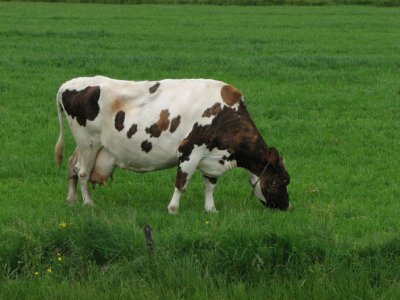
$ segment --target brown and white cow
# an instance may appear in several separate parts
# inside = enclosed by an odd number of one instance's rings
[[[79,179],[81,191],[85,204],[93,204],[88,186],[88,182],[103,183],[111,176],[115,166],[138,172],[146,172],[178,166],[174,192],[168,207],[169,213],[177,213],[180,199],[196,169],[203,173],[205,184],[205,211],[216,212],[213,195],[218,177],[234,167],[241,167],[248,170],[254,193],[266,207],[288,210],[290,206],[287,188],[289,176],[282,159],[275,148],[267,146],[249,115],[240,91],[231,85],[216,80],[196,79],[149,81],[128,81],[116,80],[101,76],[87,78],[77,78],[64,83],[60,88],[57,95],[57,104],[60,133],[55,149],[55,157],[57,164],[61,164],[63,159],[64,137],[63,111],[64,111],[78,147],[69,162],[69,175],[70,179],[68,199],[73,202],[76,198],[76,186]]]

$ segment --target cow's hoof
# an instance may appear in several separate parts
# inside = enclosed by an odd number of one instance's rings
[[[178,208],[174,206],[170,206],[168,207],[168,211],[170,214],[174,214],[174,215],[178,214]]]
[[[93,201],[86,201],[82,204],[84,204],[84,206],[92,208],[96,207],[95,206],[95,205]]]
[[[218,210],[214,207],[205,207],[205,211],[209,213],[218,213]]]
[[[76,196],[74,197],[67,197],[67,200],[68,204],[72,205],[76,204],[77,200],[76,202],[77,199]]]

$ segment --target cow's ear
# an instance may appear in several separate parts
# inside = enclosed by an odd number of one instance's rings
[[[269,148],[266,155],[267,160],[271,165],[275,166],[279,161],[279,154],[277,149],[273,147]]]

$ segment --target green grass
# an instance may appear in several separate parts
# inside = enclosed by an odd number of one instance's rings
[[[175,298],[204,299],[283,298],[332,299],[397,299],[400,295],[399,175],[400,89],[400,9],[353,6],[321,7],[112,6],[93,5],[0,3],[0,248],[0,299],[116,299],[171,299]],[[219,214],[206,214],[203,210],[203,185],[201,176],[195,175],[182,201],[180,215],[170,216],[165,211],[173,191],[175,170],[141,174],[118,170],[111,185],[93,190],[96,209],[66,203],[66,164],[59,170],[53,162],[53,150],[59,131],[55,107],[55,94],[60,84],[70,78],[97,74],[131,80],[195,77],[220,79],[238,86],[245,95],[249,110],[268,144],[276,146],[285,157],[292,181],[289,190],[294,210],[290,214],[265,210],[258,201],[249,198],[251,190],[244,171],[237,169],[220,178],[215,197]],[[145,223],[153,226],[156,248],[154,255],[147,256],[143,231]],[[67,140],[67,155],[73,152],[74,144],[68,129]]]

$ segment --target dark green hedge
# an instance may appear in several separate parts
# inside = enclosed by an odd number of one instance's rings
[[[245,5],[249,6],[254,5],[313,5],[319,6],[326,5],[367,5],[400,7],[400,0],[37,0],[18,0],[15,2],[56,2],[79,3],[96,3],[119,4],[199,4],[222,5]],[[1,3],[4,0],[0,0]]]

